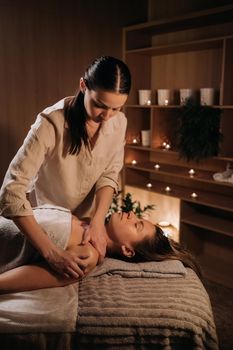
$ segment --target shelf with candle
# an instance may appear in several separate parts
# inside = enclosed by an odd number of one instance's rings
[[[164,189],[166,193],[170,193],[171,191],[171,187],[170,186],[166,186]]]
[[[125,147],[127,149],[137,149],[146,152],[150,151],[152,153],[157,154],[155,153],[160,154],[164,157],[165,154],[169,154],[169,157],[173,157],[173,163],[175,163],[177,159],[177,157],[179,157],[178,153],[173,147],[169,149],[169,152],[164,152],[164,148],[161,147],[161,145],[154,147],[156,146],[148,147],[142,146],[141,143],[136,143],[134,144],[127,141]],[[223,166],[221,167],[224,169],[226,163],[228,162],[232,162],[232,158],[230,157],[220,156],[220,155],[217,157],[213,157],[214,161],[216,158],[217,160],[222,162]],[[193,169],[195,170],[195,174],[193,175],[197,175],[196,172],[198,172],[198,176],[200,171],[197,169]],[[186,167],[188,172],[190,170],[192,170],[190,168]],[[203,170],[202,172],[207,172],[207,170]]]
[[[138,161],[136,158],[125,164],[126,168],[127,167],[133,164],[133,165],[137,165],[138,168],[142,168],[144,170],[148,172],[155,172],[157,173],[159,169],[159,173],[169,174],[172,176],[178,176],[189,179],[190,175],[189,171],[191,171],[185,167],[174,165],[163,163],[157,163],[150,161]],[[212,179],[213,172],[205,172],[205,178],[200,176],[204,173],[202,172],[198,172],[198,176],[195,177],[195,180],[200,181],[206,180],[207,181],[214,182],[213,177]]]
[[[127,140],[125,147],[127,149],[133,148],[142,150],[143,151],[147,152],[149,151],[154,153],[163,154],[163,158],[165,154],[169,153],[169,158],[171,155],[174,159],[174,163],[177,159],[178,156],[179,158],[179,155],[177,151],[174,147],[174,146],[169,149],[169,152],[164,152],[164,148],[160,145],[153,146],[153,144],[152,143],[152,147],[143,147],[140,142],[133,144],[131,141],[131,143]],[[218,155],[220,156],[214,157],[212,157],[213,160],[220,161],[225,164],[228,162],[232,162],[232,159],[229,155],[229,157]],[[187,171],[191,169],[189,168],[187,168]],[[225,166],[224,164],[223,168],[224,170],[224,166]]]
[[[181,105],[179,104],[165,104],[163,105],[153,104],[147,101],[148,102],[144,105],[134,104],[129,104],[124,106],[124,108],[128,109],[132,108],[133,109],[148,109],[148,107],[154,109],[181,109]],[[233,108],[232,105],[231,107]]]
[[[196,198],[198,197],[197,193],[193,192],[191,194],[191,198],[195,199]]]
[[[163,141],[161,144],[161,149],[166,150],[167,150],[167,151],[171,149],[171,145],[169,141]]]
[[[158,163],[150,161],[144,161],[142,154],[140,158],[141,159],[137,159],[137,155],[135,154],[133,159],[134,161],[132,164],[132,158],[125,164],[125,168],[133,167],[151,174],[155,178],[159,181],[163,179],[165,175],[168,182],[182,182],[184,186],[194,186],[193,191],[201,189],[204,185],[206,190],[212,191],[213,185],[216,192],[216,184],[219,188],[219,191],[223,194],[229,195],[233,194],[233,184],[225,182],[216,182],[213,178],[214,172],[210,171],[197,170],[192,168],[190,169],[186,167],[168,164],[163,162]]]
[[[192,177],[195,175],[195,170],[194,169],[190,169],[188,172],[191,178]]]
[[[148,173],[142,171],[138,171],[134,172],[133,166],[132,169],[128,169],[126,173],[126,182],[128,186],[130,186],[145,190],[149,190],[162,195],[178,198],[187,202],[189,202],[206,205],[213,207],[225,209],[230,210],[233,214],[233,199],[232,197],[221,194],[212,193],[206,190],[200,189],[196,190],[195,188],[189,187],[185,187],[177,184],[171,183],[168,184],[161,180],[153,179],[149,177]],[[194,202],[194,199],[191,195],[194,191],[197,195]],[[166,186],[170,187],[171,191],[165,191]],[[150,187],[146,186],[151,183]]]

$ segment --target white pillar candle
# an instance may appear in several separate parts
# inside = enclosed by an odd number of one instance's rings
[[[150,130],[141,130],[141,138],[142,146],[150,146]]]
[[[139,98],[139,105],[147,105],[147,102],[152,100],[152,90],[144,89],[142,90],[138,90]]]

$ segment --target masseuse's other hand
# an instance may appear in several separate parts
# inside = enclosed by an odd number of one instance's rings
[[[58,247],[56,247],[48,254],[50,255],[45,257],[47,261],[51,267],[53,269],[62,275],[67,277],[71,277],[76,279],[84,276],[84,271],[86,267],[85,258],[86,260],[87,256],[81,256],[77,254],[73,251],[65,251]]]
[[[106,244],[107,246],[106,237],[106,231],[104,223],[102,223],[98,221],[91,221],[89,226],[85,232],[83,239],[82,244],[86,244],[89,242],[92,244],[99,253],[99,263],[102,262],[106,254]]]

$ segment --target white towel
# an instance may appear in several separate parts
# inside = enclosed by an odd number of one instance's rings
[[[0,217],[0,273],[21,265],[32,263],[39,260],[40,256],[37,251],[20,231],[19,229],[12,220]],[[42,227],[52,241],[58,246],[62,248],[66,248],[68,240],[70,236],[71,228],[71,212],[63,208],[46,205],[33,209],[36,220]]]

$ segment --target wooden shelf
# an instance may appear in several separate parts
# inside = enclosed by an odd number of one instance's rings
[[[212,24],[216,24],[224,22],[231,22],[233,17],[233,5],[228,5],[226,6],[218,7],[211,9],[200,11],[193,12],[186,15],[178,16],[171,18],[164,18],[166,19],[152,21],[145,23],[130,26],[123,28],[126,36],[128,32],[131,33],[137,34],[137,32],[144,34],[150,35],[150,36],[161,33],[172,32],[198,27],[207,26]]]
[[[223,219],[218,217],[210,216],[199,213],[195,213],[195,214],[187,216],[188,217],[182,217],[181,222],[212,231],[218,233],[232,237],[233,237],[233,221]]]
[[[213,179],[213,172],[201,170],[195,170],[195,174],[194,176],[190,176],[188,172],[190,168],[176,165],[166,164],[161,164],[160,162],[160,168],[161,169],[157,170],[154,168],[155,162],[139,162],[135,165],[134,165],[130,163],[125,164],[126,169],[127,168],[136,169],[144,171],[158,175],[168,175],[172,177],[177,177],[190,180],[194,182],[197,181],[204,183],[208,183],[221,186],[227,186],[233,190],[233,183],[223,182],[218,182]]]
[[[233,281],[232,276],[233,264],[232,255],[233,243],[232,236],[229,236],[224,233],[218,232],[204,228],[192,225],[192,224],[181,222],[181,241],[184,246],[195,254],[196,259],[200,266],[204,276],[211,280],[229,287],[233,289]]]
[[[233,72],[232,66],[233,56],[233,4],[192,13],[167,19],[158,20],[127,27],[123,29],[123,58],[131,69],[133,86],[128,102],[124,109],[128,120],[128,126],[126,140],[130,143],[135,137],[139,140],[140,130],[151,130],[151,142],[149,147],[145,147],[140,144],[126,144],[125,151],[125,166],[123,170],[123,186],[131,186],[150,192],[180,199],[180,235],[181,243],[187,243],[187,248],[200,258],[205,268],[205,272],[215,280],[229,286],[233,265],[232,261],[233,237],[233,184],[225,182],[214,181],[213,174],[224,171],[228,162],[233,165],[233,148],[232,139],[233,117],[233,94],[232,90]],[[199,98],[199,93],[201,87],[212,87],[215,91],[214,108],[222,109],[220,127],[223,138],[218,156],[208,158],[199,162],[193,161],[188,162],[179,156],[176,133],[178,112],[183,106],[179,104],[179,89],[189,87],[195,91],[195,98]],[[173,93],[172,105],[162,106],[155,104],[142,106],[136,103],[138,99],[138,89],[149,89],[154,92],[160,88],[170,89]],[[161,146],[164,141],[171,143],[171,150],[165,150]],[[194,167],[195,174],[192,178],[187,171]],[[157,162],[160,166],[159,171],[153,167]],[[198,195],[195,199],[191,196],[193,191]],[[131,160],[136,160],[137,164],[133,165]],[[220,262],[216,263],[217,254]],[[165,190],[168,185],[171,191]]]
[[[223,47],[225,37],[219,37],[217,38],[213,38],[201,40],[197,40],[186,42],[177,43],[177,44],[148,47],[137,49],[127,50],[125,55],[132,54],[146,55],[150,56],[161,55],[181,52],[188,51],[197,51]],[[227,38],[232,38],[232,36],[228,36]]]
[[[135,108],[152,109],[181,109],[182,107],[182,105],[174,105],[162,106],[154,104],[149,106],[145,105],[131,104],[129,105],[125,105],[124,108]],[[213,105],[212,107],[214,108],[227,109],[233,109],[233,105]]]
[[[156,152],[162,154],[172,154],[173,156],[177,156],[177,159],[179,155],[178,151],[172,150],[166,150],[160,147],[154,148],[156,147],[145,147],[138,143],[139,144],[133,144],[127,143],[125,146],[126,149],[133,149],[148,152],[148,151],[156,153]],[[233,162],[233,154],[232,156],[228,156],[221,155],[214,157],[211,158],[218,160],[224,161],[227,162]]]
[[[149,179],[145,176],[141,176],[140,180],[136,180],[132,177],[126,181],[127,185],[148,191],[172,197],[178,198],[185,201],[192,203],[204,205],[215,208],[219,209],[226,210],[233,213],[233,197],[228,197],[224,195],[198,190],[198,198],[192,198],[191,195],[193,191],[192,189],[181,186],[176,185],[169,182],[166,183]],[[165,191],[166,186],[168,186],[172,189],[169,193]],[[147,183],[151,183],[152,187],[150,188],[147,187]]]
[[[144,108],[151,109],[178,109],[182,107],[179,105],[170,105],[166,106],[154,105],[156,104],[152,105],[148,106],[149,105],[142,105],[135,104],[131,105],[127,105],[123,107],[126,108],[141,108],[146,109]]]

